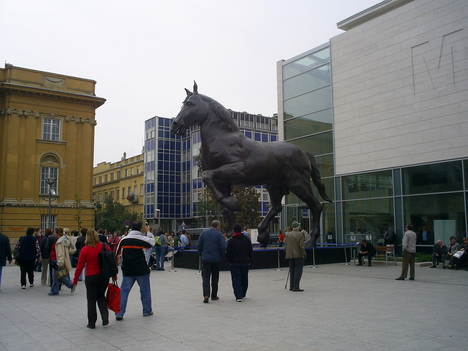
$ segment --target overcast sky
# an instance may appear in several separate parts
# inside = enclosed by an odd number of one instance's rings
[[[144,133],[144,121],[154,116],[175,117],[185,96],[184,88],[192,89],[194,79],[198,82],[199,92],[212,97],[229,109],[270,116],[277,112],[276,61],[289,59],[324,43],[343,32],[336,27],[336,23],[380,2],[379,0],[217,0],[135,0],[131,1],[113,0],[0,0],[0,66],[4,67],[5,62],[20,67],[97,80],[96,95],[108,101],[96,111],[97,120],[94,163],[119,161],[124,151],[130,157],[142,152]]]

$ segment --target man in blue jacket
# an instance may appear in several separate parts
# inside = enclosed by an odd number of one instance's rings
[[[204,303],[208,303],[210,296],[210,276],[211,278],[211,299],[214,300],[220,299],[217,295],[219,278],[219,266],[222,255],[226,252],[226,243],[224,238],[220,231],[220,223],[218,220],[214,220],[211,225],[211,228],[205,230],[201,233],[197,243],[197,250],[202,260],[202,280]]]

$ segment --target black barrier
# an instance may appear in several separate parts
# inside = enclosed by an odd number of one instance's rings
[[[355,245],[347,244],[319,244],[314,248],[306,248],[306,254],[307,256],[304,264],[314,266],[319,264],[336,263],[348,263],[351,256],[352,249]],[[253,244],[254,249],[250,269],[258,269],[273,268],[288,267],[288,262],[285,258],[285,252],[283,247],[260,248],[257,244]],[[199,270],[199,255],[195,248],[189,250],[185,249],[174,248],[173,262],[174,266],[178,268],[185,268]],[[224,271],[229,270],[229,263],[225,254],[220,261],[220,270]],[[177,259],[174,259],[177,255]]]

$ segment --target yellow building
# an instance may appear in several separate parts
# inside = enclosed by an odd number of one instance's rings
[[[127,158],[125,152],[120,161],[114,163],[106,162],[99,163],[93,170],[93,198],[98,209],[97,215],[99,216],[99,210],[103,204],[105,199],[109,197],[122,204],[125,208],[131,212],[136,212],[140,220],[143,218],[144,192],[144,158],[142,154]]]
[[[95,210],[92,200],[92,179],[95,119],[95,110],[104,103],[106,99],[95,96],[96,81],[18,67],[6,64],[4,69],[0,68],[0,230],[9,237],[13,244],[23,234],[28,226],[54,227],[58,225],[72,229],[86,226],[93,227]]]

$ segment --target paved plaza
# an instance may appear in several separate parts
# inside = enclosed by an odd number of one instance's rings
[[[246,299],[242,302],[236,302],[232,290],[229,272],[221,272],[219,294],[220,300],[202,304],[201,276],[194,270],[182,269],[151,272],[151,280],[154,316],[143,317],[138,286],[134,286],[129,298],[129,304],[123,321],[116,321],[112,312],[109,325],[103,328],[99,319],[95,330],[86,329],[86,289],[81,281],[73,295],[65,286],[59,296],[48,296],[48,288],[40,285],[40,273],[36,273],[34,288],[20,289],[19,268],[13,265],[4,267],[0,299],[0,350],[100,350],[277,350],[282,351],[305,350],[443,350],[466,349],[468,340],[466,299],[468,291],[468,272],[416,267],[416,281],[395,281],[402,267],[390,265],[355,266],[351,263],[321,265],[317,267],[305,266],[301,286],[305,292],[292,292],[284,288],[288,270],[263,269],[250,271],[250,284]]]

